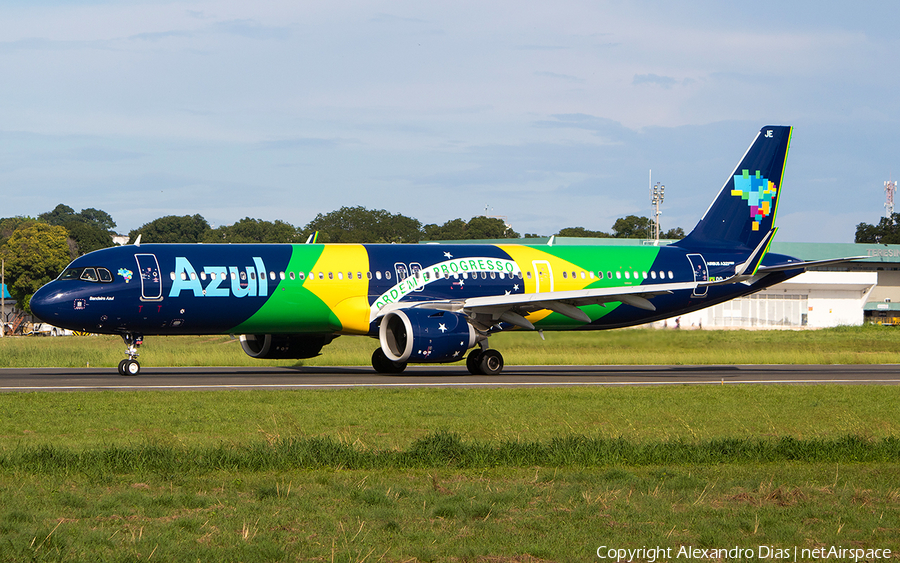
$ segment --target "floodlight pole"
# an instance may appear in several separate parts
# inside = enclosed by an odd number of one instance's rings
[[[664,194],[665,186],[657,182],[657,185],[651,187],[650,192],[651,204],[655,212],[654,233],[655,245],[658,246],[660,237],[660,214],[661,216],[660,205],[664,199]]]

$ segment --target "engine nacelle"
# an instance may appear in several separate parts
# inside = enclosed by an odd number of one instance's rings
[[[382,318],[379,330],[380,346],[389,360],[396,362],[430,363],[451,362],[462,359],[466,351],[476,345],[478,338],[476,331],[467,321],[465,316],[457,313],[421,308],[391,310]]]
[[[240,340],[243,351],[248,355],[254,358],[265,359],[308,359],[319,355],[322,348],[337,336],[331,335],[283,334],[241,334]]]

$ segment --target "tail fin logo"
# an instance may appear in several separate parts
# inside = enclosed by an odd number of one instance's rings
[[[755,176],[751,176],[748,170],[744,169],[741,175],[734,175],[734,188],[731,192],[731,196],[738,196],[747,202],[750,208],[750,215],[753,220],[752,230],[758,232],[762,219],[771,215],[774,210],[773,202],[777,193],[776,185],[771,181],[761,176],[761,171],[756,171]]]

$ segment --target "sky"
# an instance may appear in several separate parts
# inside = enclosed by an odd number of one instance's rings
[[[900,35],[892,24],[900,20],[900,4],[893,1],[854,3],[823,1],[686,2],[497,0],[492,2],[218,0],[202,1],[31,0],[0,5],[0,217],[37,215],[63,203],[77,210],[90,207],[110,212],[122,234],[164,215],[201,214],[215,227],[249,217],[303,226],[319,214],[354,205],[409,215],[427,224],[485,214],[504,217],[517,232],[550,235],[567,226],[609,231],[618,216],[650,215],[649,182],[666,185],[660,226],[693,228],[763,125],[794,125],[777,218],[781,242],[852,242],[858,222],[875,223],[885,213],[884,181],[900,176]]]

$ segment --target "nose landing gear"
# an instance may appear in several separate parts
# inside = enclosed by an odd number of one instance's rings
[[[140,364],[136,359],[139,355],[137,348],[143,343],[143,336],[138,334],[126,333],[121,336],[128,347],[126,350],[127,359],[123,359],[118,366],[118,373],[122,376],[137,376],[140,371]]]

